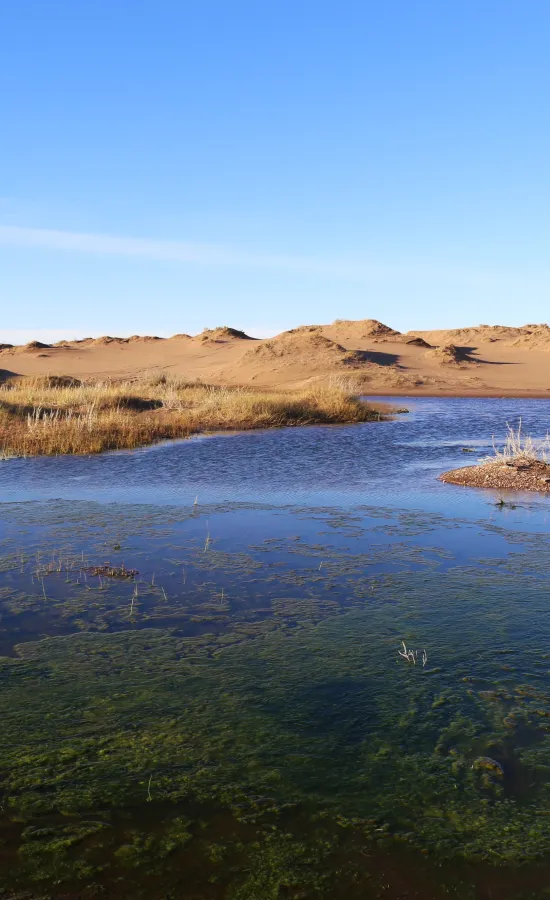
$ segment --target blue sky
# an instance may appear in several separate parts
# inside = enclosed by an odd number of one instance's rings
[[[548,320],[550,284],[549,211],[550,6],[547,2],[470,0],[144,0],[19,0],[3,3],[0,15],[0,336],[16,338],[134,332],[167,335],[226,323],[264,336],[300,324],[344,318],[378,318],[401,330],[489,323],[518,324]]]

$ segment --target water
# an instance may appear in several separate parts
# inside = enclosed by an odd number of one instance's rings
[[[440,484],[436,476],[447,469],[475,462],[477,458],[492,452],[492,434],[498,439],[505,437],[505,422],[517,425],[521,415],[525,433],[544,436],[550,420],[550,400],[392,398],[392,402],[410,408],[410,413],[390,422],[348,426],[292,428],[208,437],[163,444],[137,451],[112,453],[93,457],[42,458],[12,461],[0,467],[0,496],[5,500],[59,498],[138,503],[191,504],[197,495],[201,503],[232,501],[352,506],[361,502],[460,513],[464,510],[482,512],[486,509],[484,497]],[[474,454],[463,454],[462,446],[476,450]]]
[[[364,426],[296,429],[210,437],[99,457],[17,460],[0,463],[0,723],[0,885],[33,897],[98,897],[204,900],[263,900],[267,898],[540,898],[550,876],[550,664],[548,498],[528,493],[501,509],[495,494],[442,484],[437,475],[490,453],[493,438],[522,416],[525,433],[545,435],[550,401],[397,399],[411,414]]]

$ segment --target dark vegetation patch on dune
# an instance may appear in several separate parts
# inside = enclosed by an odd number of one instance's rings
[[[464,347],[459,347],[451,343],[442,346],[434,348],[428,351],[427,354],[432,359],[438,360],[442,365],[460,365],[466,363],[475,363],[476,361]]]
[[[22,346],[16,347],[16,352],[25,353],[29,353],[44,349],[51,349],[53,345],[34,340]]]
[[[227,326],[221,326],[213,329],[205,329],[201,334],[196,337],[202,342],[210,342],[217,343],[224,342],[235,339],[242,340],[255,340],[252,338],[243,331]]]

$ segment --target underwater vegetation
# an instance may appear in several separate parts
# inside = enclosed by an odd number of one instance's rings
[[[58,504],[15,504],[5,510],[0,555],[0,885],[14,897],[92,898],[100,888],[119,898],[231,900],[398,897],[489,897],[487,885],[504,897],[534,896],[547,875],[550,835],[550,659],[546,621],[550,543],[545,534],[510,532],[497,523],[466,524],[441,517],[367,509],[355,513],[301,509],[274,512],[252,544],[241,541],[234,525],[249,511],[237,506],[204,510],[109,509]],[[471,529],[483,558],[458,561],[450,550],[458,526]],[[409,872],[407,895],[396,874]]]

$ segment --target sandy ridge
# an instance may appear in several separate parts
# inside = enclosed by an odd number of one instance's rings
[[[147,371],[228,385],[245,384],[266,387],[298,387],[329,379],[347,379],[351,385],[372,394],[444,394],[466,396],[550,396],[550,325],[544,324],[515,327],[488,325],[446,330],[422,330],[402,333],[375,319],[338,320],[326,325],[303,325],[268,339],[255,339],[238,329],[223,326],[192,336],[184,333],[168,338],[134,335],[130,337],[105,336],[49,345],[37,340],[23,346],[0,345],[0,377],[61,374],[81,378],[119,379],[136,377]]]

